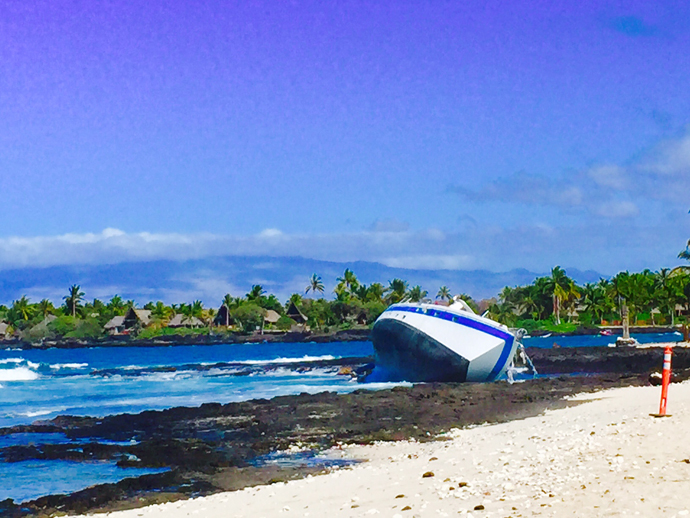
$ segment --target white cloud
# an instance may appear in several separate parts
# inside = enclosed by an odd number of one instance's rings
[[[495,224],[471,227],[452,232],[432,228],[403,232],[363,232],[323,234],[282,234],[276,239],[267,239],[261,234],[246,236],[203,234],[163,234],[112,232],[79,235],[0,239],[0,269],[62,265],[98,265],[159,260],[185,260],[227,256],[257,257],[256,264],[248,264],[257,274],[245,276],[247,282],[271,269],[271,257],[297,257],[336,262],[369,261],[396,267],[416,269],[482,269],[501,271],[524,267],[536,271],[545,271],[556,264],[596,269],[605,272],[628,269],[674,265],[677,253],[690,236],[690,218],[685,210],[675,212],[676,216],[661,218],[655,223],[645,217],[645,226],[628,219],[640,210],[635,202],[614,200],[599,206],[602,215],[590,222],[566,226],[552,222],[531,224],[518,222],[510,226]],[[212,298],[236,292],[235,287],[217,278],[217,273],[206,275],[201,271],[185,281],[189,287],[188,294],[178,293],[180,300],[195,293]],[[124,293],[130,288],[123,286],[107,291]],[[608,216],[605,224],[602,216]]]
[[[259,237],[261,238],[268,239],[278,239],[283,237],[284,236],[283,232],[278,229],[272,228],[268,228],[259,233]]]
[[[385,258],[380,260],[381,263],[392,267],[397,267],[411,269],[434,270],[460,270],[477,268],[471,255],[439,255],[431,254],[429,255],[417,255]]]
[[[392,233],[405,232],[409,230],[409,223],[397,220],[398,219],[384,219],[380,220],[376,220],[372,225],[370,229],[371,231],[376,232]]]
[[[609,218],[625,218],[635,216],[639,214],[639,208],[633,203],[629,201],[610,201],[601,205],[598,212],[601,216]]]
[[[623,189],[627,186],[626,171],[622,167],[615,165],[604,165],[591,168],[586,172],[587,176],[593,180],[598,185],[604,187],[608,187],[619,190]]]
[[[662,143],[654,150],[650,154],[641,164],[641,169],[655,173],[659,175],[680,176],[690,176],[690,134],[679,139],[666,141]]]

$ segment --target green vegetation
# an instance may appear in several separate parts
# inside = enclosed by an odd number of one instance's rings
[[[420,285],[410,287],[407,281],[398,278],[390,280],[386,286],[380,283],[363,284],[351,269],[346,269],[337,280],[332,299],[323,298],[325,288],[321,277],[314,273],[309,279],[304,294],[294,292],[284,304],[275,295],[267,293],[261,285],[254,285],[246,295],[237,298],[227,293],[221,300],[219,309],[205,307],[201,301],[168,305],[161,301],[148,302],[140,310],[134,300],[124,301],[118,294],[106,302],[98,300],[87,301],[79,285],[72,285],[59,308],[46,298],[33,304],[26,295],[14,301],[10,307],[0,306],[0,320],[9,324],[8,334],[32,341],[67,339],[85,340],[102,338],[109,334],[123,334],[146,339],[169,335],[246,334],[297,331],[329,332],[370,326],[389,305],[403,301],[416,302],[427,300],[428,292]],[[632,323],[638,325],[675,325],[679,318],[686,322],[690,299],[690,267],[684,266],[673,269],[662,268],[657,272],[646,270],[638,273],[622,272],[610,279],[600,279],[598,283],[578,285],[557,265],[548,276],[538,278],[529,285],[504,288],[496,299],[476,301],[466,294],[456,294],[474,310],[509,326],[525,328],[529,332],[541,330],[557,333],[573,332],[579,327],[620,324],[622,307],[627,305]],[[448,286],[441,286],[436,293],[437,303],[447,304],[454,298]],[[690,260],[690,253],[687,249],[678,256]]]

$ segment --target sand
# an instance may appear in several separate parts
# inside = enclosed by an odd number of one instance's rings
[[[628,387],[574,397],[572,407],[548,412],[541,416],[502,424],[454,430],[434,441],[424,443],[402,442],[349,447],[334,453],[368,461],[326,474],[299,480],[133,510],[110,513],[113,518],[146,517],[329,517],[369,516],[400,517],[471,516],[475,517],[564,516],[690,516],[690,382],[670,386],[668,410],[672,417],[657,420],[648,414],[658,411],[660,387]]]

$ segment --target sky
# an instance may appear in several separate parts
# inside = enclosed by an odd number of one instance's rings
[[[297,256],[333,261],[367,260],[403,268],[547,271],[556,264],[613,274],[621,270],[675,266],[690,234],[690,3],[679,1],[658,2],[338,1],[24,1],[0,2],[0,268],[236,255]]]

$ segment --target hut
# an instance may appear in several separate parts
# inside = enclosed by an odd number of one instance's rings
[[[204,325],[202,321],[196,317],[192,316],[191,317],[181,314],[176,314],[170,321],[167,327],[174,328],[198,328]]]
[[[130,329],[136,326],[145,327],[150,323],[151,319],[151,311],[144,309],[135,309],[130,307],[130,308],[125,315],[123,322],[125,329]]]
[[[234,324],[234,321],[230,315],[230,311],[226,304],[222,304],[219,309],[213,321],[216,326],[229,326]]]
[[[151,310],[135,309],[130,307],[127,312],[123,315],[116,316],[109,320],[104,326],[105,331],[110,335],[115,335],[124,334],[133,329],[146,327],[151,321]]]
[[[299,309],[294,302],[291,301],[289,307],[288,307],[285,315],[295,321],[298,324],[306,324],[308,319]]]
[[[280,314],[278,313],[274,310],[267,310],[264,319],[265,324],[276,324],[280,318]]]
[[[119,316],[115,316],[108,321],[104,326],[105,331],[110,335],[115,335],[122,334],[125,330],[124,322],[125,316],[121,315]]]

